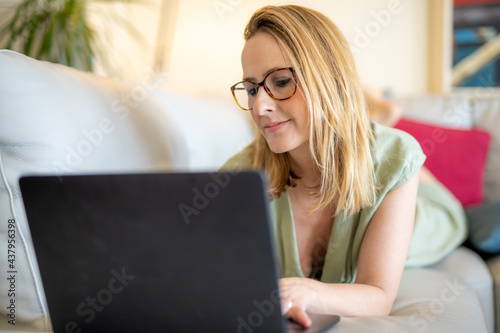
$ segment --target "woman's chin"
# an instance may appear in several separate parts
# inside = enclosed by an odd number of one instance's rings
[[[268,142],[269,147],[272,152],[276,154],[279,154],[287,152],[293,149],[294,148],[290,146],[292,145],[286,143],[278,144],[277,143],[271,144]]]
[[[268,140],[268,145],[270,149],[273,153],[278,154],[289,152],[302,151],[306,150],[307,152],[309,149],[309,145],[308,141],[302,142],[293,142],[287,141],[289,142],[281,141],[280,139],[280,142],[269,142]]]

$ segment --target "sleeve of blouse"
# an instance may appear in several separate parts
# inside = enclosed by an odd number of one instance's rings
[[[250,158],[250,146],[247,146],[242,150],[228,160],[223,165],[223,166],[218,170],[222,172],[239,171],[252,169],[252,164]]]
[[[375,145],[372,151],[372,156],[374,164],[375,177],[377,184],[390,190],[394,189],[409,181],[421,168],[426,158],[418,142],[409,134],[396,129],[386,127],[373,123],[372,126],[375,138]]]

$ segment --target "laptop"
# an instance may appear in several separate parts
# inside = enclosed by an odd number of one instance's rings
[[[232,333],[304,331],[309,332],[329,330],[340,318],[336,316],[312,316],[313,327],[305,331],[300,325],[288,322],[281,313],[277,280],[278,271],[263,177],[261,173],[249,171],[237,173],[167,173],[99,175],[31,176],[21,178],[19,182],[54,332],[211,332]]]

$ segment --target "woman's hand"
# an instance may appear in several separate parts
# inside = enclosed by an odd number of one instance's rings
[[[279,285],[282,313],[305,327],[311,326],[312,322],[306,311],[310,310],[317,301],[317,293],[314,287],[314,280],[306,278],[292,277],[287,278],[282,278],[278,280]]]

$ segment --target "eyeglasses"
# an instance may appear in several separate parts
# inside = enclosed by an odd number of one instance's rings
[[[290,98],[295,94],[297,87],[295,71],[292,67],[284,68],[277,69],[267,74],[263,80],[259,83],[257,83],[247,80],[242,81],[237,83],[230,88],[234,98],[239,107],[244,110],[252,110],[260,86],[264,86],[264,89],[270,97],[276,100],[285,100]]]

